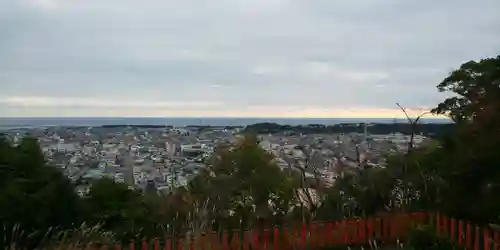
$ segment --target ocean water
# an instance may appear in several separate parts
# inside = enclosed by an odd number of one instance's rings
[[[209,117],[163,117],[159,118],[155,117],[148,118],[140,117],[85,117],[79,117],[63,118],[59,117],[33,118],[26,117],[24,118],[10,118],[4,117],[0,119],[0,128],[36,127],[55,126],[91,126],[114,125],[169,125],[176,126],[199,125],[226,126],[242,126],[265,122],[277,123],[284,125],[298,125],[317,124],[330,125],[342,123],[360,123],[364,122],[377,123],[394,123],[392,122],[404,123],[408,121],[405,119],[383,118],[250,118],[237,118],[223,117],[219,118]],[[421,119],[421,123],[449,123],[451,120],[439,118],[429,118],[425,119]]]

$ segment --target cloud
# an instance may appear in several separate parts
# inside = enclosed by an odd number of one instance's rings
[[[182,106],[177,104],[173,105],[169,104],[156,104],[126,105],[122,106],[114,105],[108,105],[104,108],[100,105],[82,105],[81,103],[77,105],[17,105],[11,105],[9,110],[14,112],[8,113],[8,117],[26,117],[22,112],[28,109],[32,112],[29,116],[38,117],[104,117],[108,116],[133,117],[188,117],[190,116],[199,117],[201,112],[203,116],[214,117],[267,117],[271,118],[288,117],[296,117],[294,118],[309,117],[323,118],[334,117],[369,118],[405,118],[404,114],[396,109],[384,109],[367,107],[361,108],[331,108],[295,106],[268,106],[251,106],[237,107],[225,105],[190,105]],[[407,110],[411,116],[416,116],[421,114],[424,110],[417,108]]]
[[[224,103],[211,102],[189,101],[172,101],[158,102],[145,100],[105,99],[85,98],[71,97],[73,98],[55,97],[7,97],[0,100],[0,103],[7,105],[7,106],[28,108],[31,107],[68,107],[91,108],[118,108],[122,109],[133,108],[158,108],[193,107],[213,107],[222,106]]]
[[[399,115],[395,102],[405,103],[409,107],[432,107],[445,97],[434,88],[450,71],[465,61],[496,55],[500,50],[500,17],[497,12],[500,7],[498,0],[482,0],[474,2],[463,0],[438,2],[429,0],[418,1],[376,0],[349,1],[241,0],[197,1],[152,0],[142,3],[130,0],[64,0],[29,0],[25,1],[0,1],[0,81],[1,87],[0,116],[25,116],[89,115],[163,115],[186,114],[197,116],[213,115],[236,116],[272,116],[381,115],[394,116]]]
[[[27,4],[32,6],[30,7],[32,7],[44,10],[55,10],[58,6],[57,0],[29,0],[31,1],[27,1]]]

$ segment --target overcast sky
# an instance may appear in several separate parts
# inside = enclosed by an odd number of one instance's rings
[[[451,70],[468,60],[494,56],[500,52],[500,0],[494,0],[251,0],[0,0],[0,116],[217,116],[392,117],[399,116],[396,101],[416,112],[432,107],[445,97],[434,88]]]

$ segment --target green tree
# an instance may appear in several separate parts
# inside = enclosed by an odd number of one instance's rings
[[[453,93],[452,97],[446,99],[432,111],[436,114],[447,115],[458,124],[452,132],[428,145],[414,149],[404,153],[390,156],[387,161],[387,169],[366,169],[347,174],[337,180],[334,187],[330,189],[322,209],[335,208],[343,210],[339,216],[369,214],[383,211],[416,210],[439,211],[478,222],[498,222],[500,217],[500,201],[494,197],[500,190],[500,171],[498,157],[500,153],[500,56],[465,63],[455,70],[437,86],[439,91]]]
[[[445,190],[446,202],[450,205],[449,209],[453,213],[483,221],[499,217],[500,205],[494,195],[500,191],[500,171],[498,157],[500,153],[500,55],[496,57],[464,63],[460,68],[454,71],[438,85],[438,90],[452,92],[455,96],[447,99],[432,111],[438,114],[447,114],[460,125],[454,135],[443,140],[441,152],[444,156],[441,164],[442,172],[447,181],[450,188]]]
[[[144,202],[143,197],[139,192],[129,189],[127,185],[121,183],[117,183],[112,180],[107,178],[103,178],[94,182],[87,197],[85,199],[85,205],[88,216],[87,222],[94,224],[101,224],[103,229],[114,231],[118,239],[124,240],[128,240],[132,238],[138,238],[145,234],[146,219],[149,214]]]
[[[43,154],[35,138],[26,137],[16,146],[11,145],[5,138],[0,138],[0,222],[5,229],[1,234],[5,234],[1,239],[12,239],[11,234],[17,234],[19,243],[29,246],[36,245],[45,235],[50,227],[53,232],[73,227],[76,224],[80,223],[82,219],[79,200],[70,181],[56,168],[46,165]],[[7,245],[12,242],[3,242]]]
[[[477,61],[470,61],[462,64],[460,68],[455,70],[438,85],[437,87],[440,92],[452,92],[454,96],[446,99],[432,111],[437,114],[446,114],[457,123],[466,122],[472,122],[483,117],[492,119],[494,114],[498,114],[499,109],[500,91],[500,55],[493,58],[488,58]]]
[[[256,137],[247,135],[236,144],[218,149],[212,166],[192,181],[189,186],[189,190],[193,198],[197,200],[199,204],[210,203],[206,206],[212,211],[209,220],[216,221],[216,227],[229,227],[236,228],[253,226],[259,219],[272,223],[281,223],[288,215],[292,206],[296,204],[296,200],[293,183],[290,177],[284,174],[272,161],[274,157],[261,148]]]

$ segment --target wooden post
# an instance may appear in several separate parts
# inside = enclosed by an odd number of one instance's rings
[[[274,227],[273,234],[273,250],[279,250],[279,242],[280,238],[279,229],[276,227]]]
[[[306,248],[307,240],[307,226],[304,222],[302,225],[301,236],[301,248],[304,249]]]
[[[476,226],[475,229],[474,245],[474,250],[479,250],[480,236],[480,231],[479,227]]]
[[[486,227],[484,230],[483,228],[483,249],[486,250],[490,250],[491,240],[490,236],[489,231]]]
[[[465,234],[464,236],[463,225],[463,221],[459,220],[458,223],[458,244],[459,246],[463,246],[464,238]]]
[[[264,250],[268,250],[269,240],[269,231],[270,230],[266,229],[264,231]]]
[[[148,250],[148,246],[147,243],[146,238],[143,238],[142,241],[142,245],[141,249],[144,250]]]
[[[466,246],[468,249],[472,248],[472,241],[471,236],[472,238],[471,234],[472,228],[469,222],[467,222],[466,229],[466,236],[465,238],[466,242]]]
[[[158,238],[154,238],[154,250],[160,250],[159,243],[159,242]]]
[[[164,248],[164,250],[170,250],[172,249],[171,240],[169,237],[165,237]]]
[[[229,239],[228,232],[226,231],[224,231],[222,237],[222,249],[225,250],[229,250]]]
[[[333,234],[332,236],[334,226],[333,223],[334,222],[328,222],[326,225],[326,231],[325,233],[327,245],[329,245],[333,243],[334,243],[333,238]]]
[[[453,218],[451,218],[450,223],[451,223],[450,230],[450,237],[451,241],[453,241],[454,242],[456,238],[455,235],[456,220]]]
[[[135,248],[135,241],[132,239],[129,244],[129,248],[130,250],[134,250]]]

